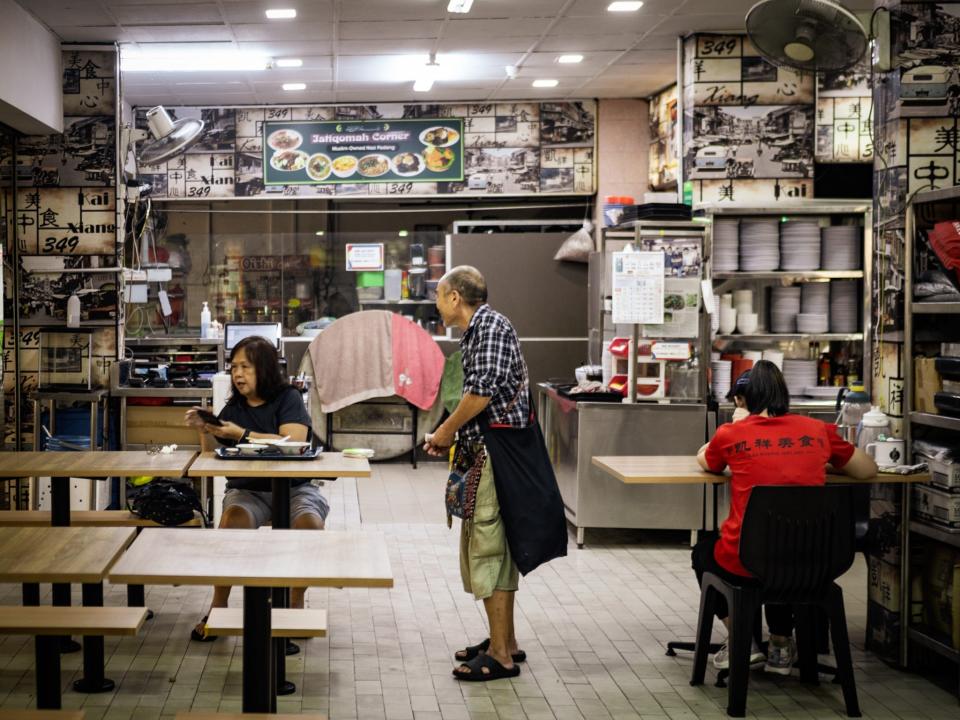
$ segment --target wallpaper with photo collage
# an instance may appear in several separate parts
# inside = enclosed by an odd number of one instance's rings
[[[141,167],[140,172],[152,186],[154,199],[261,197],[459,195],[593,194],[595,187],[596,106],[594,101],[528,102],[478,104],[383,104],[350,106],[250,107],[224,108],[186,107],[166,108],[175,118],[198,117],[207,124],[201,141],[183,155],[161,166]],[[389,183],[265,186],[263,179],[262,125],[265,121],[368,120],[372,119],[462,118],[464,122],[465,178],[463,182],[393,182]],[[138,123],[144,124],[144,107],[137,109]]]
[[[32,403],[25,400],[38,385],[40,336],[44,328],[65,328],[67,300],[75,293],[81,301],[81,329],[93,329],[92,384],[107,386],[109,363],[118,356],[118,329],[122,323],[122,306],[118,301],[119,278],[114,272],[70,272],[117,265],[116,170],[117,59],[115,49],[73,49],[63,46],[63,87],[64,133],[21,138],[16,159],[0,153],[0,171],[6,177],[16,176],[16,214],[10,190],[4,199],[1,222],[6,223],[18,245],[20,256],[20,292],[15,309],[11,278],[6,277],[3,380],[5,420],[5,445],[12,448],[14,427],[19,423],[24,441],[33,442]],[[18,413],[14,405],[15,368],[19,361],[23,406]],[[13,338],[13,311],[20,312],[20,337]]]
[[[674,84],[649,98],[650,133],[649,182],[652,189],[656,191],[674,190],[677,186],[679,163],[677,125],[679,121],[678,112],[678,86]]]

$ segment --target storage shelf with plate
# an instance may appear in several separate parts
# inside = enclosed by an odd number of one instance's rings
[[[694,206],[694,214],[706,221],[710,275],[715,296],[742,291],[749,298],[756,321],[756,330],[747,333],[718,331],[714,338],[722,352],[753,351],[760,350],[782,352],[789,358],[810,357],[811,361],[829,351],[831,358],[847,358],[833,363],[832,372],[843,374],[845,382],[852,366],[858,369],[859,377],[869,388],[870,346],[870,259],[872,251],[872,207],[869,201],[816,200],[765,207],[730,204],[706,204]],[[773,288],[828,282],[832,281],[858,281],[857,310],[861,316],[855,325],[839,325],[848,332],[773,332]],[[731,238],[729,227],[722,239],[715,238],[719,222],[740,221],[747,219],[765,219],[777,222],[776,255],[781,251],[780,233],[786,227],[783,222],[815,222],[822,227],[853,226],[862,229],[862,247],[856,248],[851,244],[833,246],[838,254],[822,256],[818,236],[807,237],[798,227],[793,255],[779,256],[779,262],[798,264],[813,259],[800,256],[801,250],[817,254],[816,262],[809,262],[808,266],[826,261],[848,269],[760,270],[727,269],[742,267],[741,244],[746,243],[747,252],[760,252],[747,257],[760,260],[767,245],[773,245],[772,238],[761,235],[760,228],[744,235],[741,225],[736,228],[736,237]],[[833,402],[809,397],[810,403],[803,403],[810,412],[825,417]],[[843,239],[852,240],[853,232],[841,231]],[[714,266],[722,262],[726,269],[718,270]],[[798,401],[791,406],[800,409],[802,403]],[[770,264],[777,262],[771,252]]]
[[[435,305],[437,301],[422,299],[424,300],[414,299],[388,300],[380,299],[378,300],[359,300],[358,303],[361,307],[367,305]]]
[[[909,421],[904,424],[907,459],[913,459],[913,441],[921,438],[948,445],[960,445],[960,418],[919,411],[914,408],[928,409],[928,396],[921,402],[917,399],[915,354],[929,354],[929,343],[958,342],[957,322],[936,316],[960,314],[960,302],[927,302],[914,300],[915,274],[924,262],[920,243],[924,242],[922,231],[931,229],[939,220],[952,220],[960,215],[960,186],[918,193],[908,205],[906,215],[903,292],[906,309],[903,330],[903,373],[904,381],[903,404]],[[904,521],[901,536],[901,556],[910,560],[901,567],[900,608],[914,608],[913,579],[926,571],[921,565],[931,554],[911,552],[913,542],[933,542],[951,549],[960,558],[960,533],[952,533],[914,516],[912,492],[905,492],[902,499]],[[921,625],[910,624],[900,647],[902,664],[916,667],[915,648],[925,648],[957,665],[958,692],[960,692],[960,652],[947,637],[937,630]],[[953,623],[960,622],[960,618],[953,616]],[[931,601],[924,595],[924,604]]]

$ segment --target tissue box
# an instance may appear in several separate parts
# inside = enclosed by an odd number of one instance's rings
[[[914,410],[920,412],[936,414],[937,410],[934,401],[935,394],[943,389],[941,377],[936,368],[936,358],[915,357],[914,363],[915,375]]]

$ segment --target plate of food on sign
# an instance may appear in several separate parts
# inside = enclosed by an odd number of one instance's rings
[[[314,153],[308,160],[306,168],[308,176],[315,181],[320,181],[324,180],[330,175],[332,166],[330,157],[322,153]]]
[[[270,163],[273,168],[280,171],[297,171],[302,170],[306,167],[308,159],[307,153],[299,150],[284,150],[274,154],[270,159]]]
[[[267,142],[269,147],[276,151],[290,150],[298,148],[301,144],[303,139],[299,132],[289,129],[280,129],[271,133],[268,137]]]
[[[452,128],[443,126],[436,126],[428,128],[420,133],[419,139],[423,144],[435,147],[446,147],[454,144],[460,139],[460,133]]]
[[[418,175],[423,171],[425,166],[423,158],[414,153],[404,152],[395,156],[392,161],[394,173],[402,177],[410,177]]]
[[[427,169],[434,172],[443,172],[450,168],[453,164],[456,158],[455,152],[450,148],[429,147],[424,150],[423,155],[425,163]]]
[[[365,177],[378,177],[388,172],[390,168],[390,162],[389,158],[381,154],[371,154],[361,157],[358,163],[358,170],[359,174]]]
[[[356,157],[352,155],[344,155],[334,159],[332,163],[332,172],[338,177],[343,178],[348,177],[356,172],[358,165],[358,161]]]

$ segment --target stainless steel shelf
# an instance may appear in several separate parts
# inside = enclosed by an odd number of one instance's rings
[[[926,648],[939,654],[955,663],[960,663],[960,652],[940,638],[925,632],[916,627],[911,627],[907,630],[909,639]]]
[[[916,521],[911,521],[909,525],[910,531],[952,546],[956,548],[960,548],[960,533],[949,533],[939,528]]]
[[[956,418],[929,413],[911,412],[909,418],[911,423],[931,427],[956,431],[960,431],[960,418]]]
[[[960,302],[912,302],[910,306],[911,311],[916,314],[960,314]]]
[[[775,215],[784,216],[797,215],[862,214],[872,209],[872,200],[865,198],[862,202],[838,199],[826,199],[822,200],[805,200],[801,203],[777,203],[771,206],[761,207],[750,205],[701,203],[693,205],[694,214],[700,213],[710,215],[737,215],[741,216],[760,215]]]
[[[166,335],[158,337],[125,337],[125,345],[139,346],[184,345],[222,345],[224,339],[220,338],[210,338],[202,339],[195,336],[187,336]]]
[[[916,194],[913,199],[913,204],[929,203],[947,201],[960,201],[960,186],[955,186],[946,188],[921,192]]]
[[[784,341],[863,341],[863,333],[852,333],[848,334],[838,333],[827,333],[825,334],[744,334],[716,335],[716,339],[730,341],[767,341],[771,342]]]
[[[213,394],[212,388],[177,388],[173,387],[165,388],[143,388],[115,387],[110,390],[110,395],[114,397],[144,397],[175,398],[212,398]]]
[[[435,305],[437,301],[431,300],[419,300],[403,299],[394,301],[390,300],[364,300],[358,301],[358,305]]]
[[[781,271],[751,272],[740,271],[728,272],[713,272],[713,279],[739,279],[743,280],[766,279],[799,279],[804,280],[827,279],[857,279],[862,278],[864,274],[862,270],[838,270],[794,271],[785,270]]]

